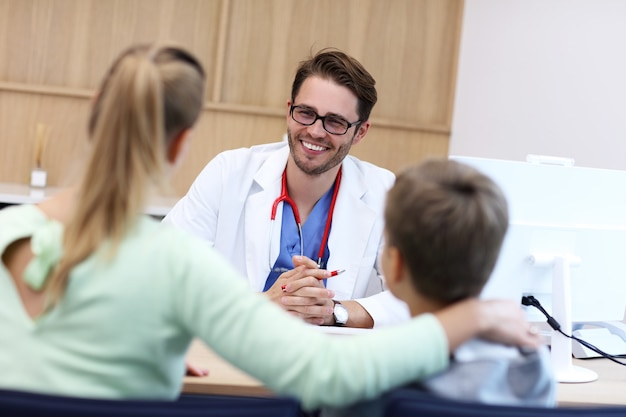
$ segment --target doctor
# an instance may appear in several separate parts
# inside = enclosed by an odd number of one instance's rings
[[[348,155],[352,146],[360,143],[368,133],[370,112],[377,100],[375,81],[357,60],[336,49],[326,49],[300,64],[293,82],[291,96],[286,107],[288,141],[223,152],[210,161],[196,179],[185,196],[177,203],[164,220],[205,240],[228,258],[249,281],[253,290],[265,292],[267,296],[286,310],[312,324],[371,328],[407,319],[409,315],[407,307],[385,290],[378,260],[382,248],[383,210],[386,193],[394,181],[394,175],[388,171]],[[337,272],[324,281],[311,277],[291,280],[286,272],[302,263]]]

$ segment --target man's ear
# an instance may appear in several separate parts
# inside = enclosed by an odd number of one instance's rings
[[[286,118],[287,122],[288,123],[290,119],[290,115],[291,105],[292,105],[291,100],[287,100]]]
[[[353,140],[352,145],[355,145],[359,143],[365,136],[366,135],[371,124],[369,121],[364,121],[366,122],[361,123],[357,130],[356,134],[354,136]]]
[[[169,147],[167,151],[167,160],[170,164],[174,165],[176,161],[183,157],[188,143],[190,140],[192,129],[188,128],[180,132],[170,143]]]

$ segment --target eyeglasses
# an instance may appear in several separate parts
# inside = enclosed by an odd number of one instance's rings
[[[330,134],[338,135],[342,135],[346,133],[348,129],[357,124],[360,123],[360,120],[351,123],[339,116],[333,115],[320,116],[314,111],[309,108],[295,105],[292,105],[290,109],[290,113],[293,120],[302,125],[307,126],[313,125],[318,119],[322,121],[323,128]]]

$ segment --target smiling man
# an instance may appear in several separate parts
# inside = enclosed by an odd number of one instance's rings
[[[262,291],[282,308],[312,324],[370,328],[409,318],[407,307],[385,290],[379,260],[383,242],[383,210],[386,193],[395,180],[391,172],[348,155],[351,147],[361,142],[368,133],[370,113],[377,100],[375,81],[357,60],[336,49],[325,49],[299,65],[286,108],[288,141],[223,152],[210,161],[191,186],[186,196],[179,201],[164,220],[203,239],[229,259],[248,280],[253,290]],[[327,280],[312,276],[300,279],[292,278],[295,267],[328,269]]]

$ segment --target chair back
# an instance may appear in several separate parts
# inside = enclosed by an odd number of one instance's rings
[[[552,417],[620,417],[626,416],[626,407],[617,406],[593,407],[572,407],[550,408],[490,405],[456,401],[433,396],[427,393],[408,389],[400,389],[390,394],[384,416],[389,417],[407,417],[411,416],[428,417]]]
[[[263,398],[257,397],[213,396],[184,396],[176,401],[136,400],[113,400],[80,398],[40,394],[6,390],[0,390],[0,416],[61,417],[239,417],[249,416],[270,417],[296,417],[300,415],[299,403],[295,399],[279,397]]]

